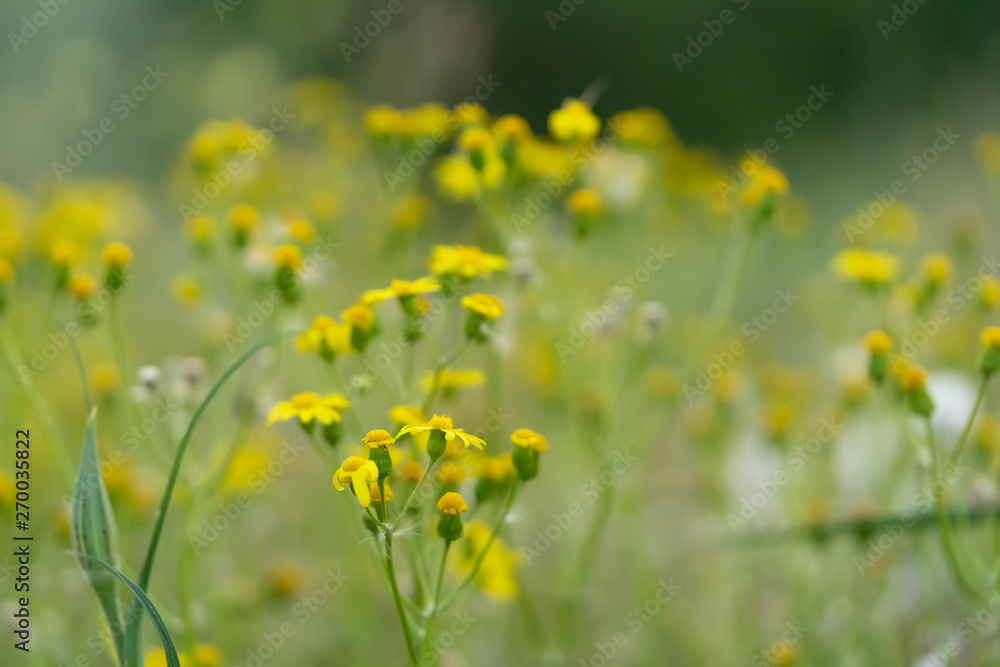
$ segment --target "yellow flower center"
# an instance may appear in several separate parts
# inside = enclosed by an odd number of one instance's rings
[[[468,510],[468,506],[461,495],[454,492],[448,492],[441,497],[437,504],[437,509],[445,514],[457,515]]]
[[[439,430],[453,430],[453,422],[451,418],[442,416],[434,415],[428,424],[431,428]]]
[[[366,463],[366,460],[358,456],[351,456],[344,460],[341,467],[341,471],[345,473],[351,473],[356,471]]]
[[[293,396],[290,403],[298,410],[311,408],[317,405],[319,401],[317,394],[309,392],[310,393],[300,393]]]
[[[387,431],[381,429],[377,429],[369,432],[362,440],[362,442],[372,448],[386,448],[393,443],[394,439]]]

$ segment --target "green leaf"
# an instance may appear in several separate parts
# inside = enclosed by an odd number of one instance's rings
[[[92,410],[89,415],[73,493],[72,508],[72,541],[75,549],[81,555],[80,562],[98,598],[112,632],[119,658],[123,657],[124,628],[118,598],[116,582],[103,568],[95,567],[94,561],[118,564],[117,533],[112,509],[102,477],[96,443],[96,410]]]
[[[179,656],[170,634],[156,608],[140,587],[116,568],[106,562],[82,553],[77,553],[77,556],[91,564],[98,566],[108,573],[112,574],[128,586],[138,601],[149,615],[160,636],[165,652],[168,667],[180,667]]]

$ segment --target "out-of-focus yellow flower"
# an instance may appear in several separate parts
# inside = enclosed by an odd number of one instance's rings
[[[277,247],[273,253],[273,259],[276,265],[281,268],[296,271],[303,265],[303,258],[301,250],[297,246],[290,244],[286,244]]]
[[[271,593],[278,597],[288,597],[296,595],[303,590],[306,579],[305,571],[297,564],[287,561],[279,561],[274,563],[268,568],[267,577]]]
[[[180,304],[190,306],[200,301],[203,295],[203,291],[201,285],[194,279],[189,276],[183,275],[179,275],[174,278],[171,287],[171,293],[174,299]]]
[[[314,241],[317,235],[315,228],[307,221],[300,219],[294,219],[287,222],[286,226],[290,237],[295,240],[304,243]]]
[[[94,366],[90,374],[91,385],[97,393],[105,395],[109,394],[116,390],[121,384],[121,376],[117,365],[111,362],[100,362]]]
[[[236,233],[247,234],[259,225],[260,215],[256,208],[248,204],[239,204],[231,209],[229,213],[229,223]]]
[[[327,191],[317,191],[310,195],[308,201],[308,209],[315,218],[322,221],[330,221],[336,218],[340,213],[343,207],[343,203],[334,193]]]
[[[553,175],[560,175],[565,171],[567,176],[574,166],[566,151],[562,146],[549,142],[528,138],[517,146],[516,159],[518,166],[528,174],[535,177],[541,177]]]
[[[431,209],[431,201],[419,193],[408,193],[401,197],[394,207],[393,220],[395,226],[401,229],[409,229],[417,227],[424,223]]]
[[[270,425],[279,420],[284,421],[295,417],[303,424],[310,424],[314,419],[325,425],[341,421],[341,413],[350,407],[350,401],[340,394],[332,394],[322,397],[312,392],[304,392],[292,396],[291,400],[280,402],[273,407],[266,422]]]
[[[462,483],[466,477],[466,472],[465,468],[462,464],[455,461],[446,461],[439,469],[436,476],[439,482],[444,485],[456,486]]]
[[[945,255],[941,253],[933,253],[924,257],[922,261],[922,269],[927,282],[935,287],[943,284],[950,280],[954,270],[951,260]]]
[[[517,115],[512,114],[498,118],[494,123],[491,129],[495,137],[502,142],[520,142],[530,138],[532,134],[531,128],[525,119]]]
[[[485,108],[474,102],[459,104],[452,110],[462,125],[479,124],[485,124],[489,119],[489,115]]]
[[[362,295],[360,302],[365,305],[373,305],[394,297],[411,297],[421,294],[440,291],[440,284],[431,277],[422,277],[414,281],[392,280],[388,288],[368,290]]]
[[[418,406],[408,405],[398,405],[390,408],[389,413],[389,419],[396,424],[402,426],[408,424],[419,423],[423,423],[425,419],[421,410]]]
[[[106,265],[113,268],[121,269],[131,261],[132,257],[132,252],[128,245],[120,242],[113,242],[108,244],[103,248],[102,255],[103,260]]]
[[[609,125],[623,141],[655,148],[674,142],[676,138],[670,124],[662,113],[650,107],[641,107],[634,110],[616,113],[609,121]]]
[[[989,326],[984,329],[981,336],[981,339],[984,346],[993,348],[1000,349],[1000,327],[996,326]]]
[[[373,483],[370,485],[369,492],[371,502],[380,503],[382,499],[382,495],[377,483]],[[385,501],[387,502],[391,501],[394,494],[387,481],[384,485],[385,491]]]
[[[428,103],[404,112],[401,127],[402,133],[410,138],[416,138],[424,136],[434,136],[435,140],[442,141],[446,138],[449,129],[448,124],[448,110],[438,103]]]
[[[915,364],[907,363],[898,374],[901,386],[908,391],[915,391],[925,387],[928,374],[925,369]]]
[[[487,479],[493,481],[501,481],[509,479],[514,476],[516,471],[511,460],[511,455],[507,453],[497,457],[493,457],[483,456],[474,461],[474,469],[481,478]]]
[[[314,319],[310,329],[298,337],[296,341],[297,349],[302,352],[314,351],[331,355],[348,353],[352,350],[351,343],[350,326],[338,323],[328,316],[319,316]]]
[[[491,276],[494,271],[503,271],[506,267],[506,259],[502,256],[484,252],[480,248],[472,246],[456,246],[434,245],[429,265],[432,272],[437,275],[444,275],[455,276],[465,279],[470,279],[480,276]]]
[[[370,331],[375,319],[375,313],[369,306],[361,304],[356,304],[351,306],[342,312],[342,319],[345,324],[366,331]]]
[[[209,242],[213,236],[215,224],[213,219],[209,215],[200,214],[191,217],[187,222],[185,226],[185,231],[187,236],[192,242],[202,244]]]
[[[560,108],[550,113],[548,120],[548,126],[550,135],[557,140],[565,142],[582,142],[591,140],[598,134],[601,125],[600,121],[587,104],[577,99],[566,99]]]
[[[481,450],[487,445],[484,440],[466,432],[460,428],[454,428],[452,418],[434,415],[431,420],[425,423],[407,425],[402,427],[396,437],[397,438],[408,433],[415,434],[434,431],[441,431],[448,442],[458,439],[467,447],[474,446]]]
[[[747,207],[755,206],[770,197],[783,195],[788,192],[789,186],[786,176],[776,168],[753,159],[746,159],[741,166],[745,173],[749,174],[747,182],[740,192],[740,202]]]
[[[603,201],[599,194],[594,190],[590,188],[582,188],[571,193],[567,200],[567,205],[570,211],[577,215],[584,216],[593,216],[603,212]]]
[[[979,294],[979,299],[982,304],[990,308],[995,308],[1000,301],[1000,281],[993,276],[983,278],[981,288]]]
[[[408,482],[415,482],[419,481],[423,474],[423,467],[419,462],[410,460],[393,469],[399,479]]]
[[[7,260],[0,257],[0,284],[4,284],[10,282],[14,274],[14,266]]]
[[[542,435],[526,428],[520,428],[511,433],[511,441],[516,447],[529,448],[537,452],[542,452],[547,451],[549,447],[547,439]]]
[[[343,490],[350,485],[362,507],[368,507],[371,502],[370,486],[377,481],[379,476],[379,471],[375,462],[356,456],[351,456],[344,461],[333,477],[333,484],[337,490]]]
[[[219,667],[223,661],[223,656],[220,650],[212,645],[203,643],[195,645],[193,653],[195,665],[198,667]]]
[[[974,142],[974,149],[982,165],[988,173],[995,175],[1000,174],[1000,133],[990,130],[979,135]]]
[[[495,147],[494,137],[485,129],[481,127],[473,127],[464,131],[459,138],[459,145],[464,149],[468,151],[484,151]]]
[[[55,266],[63,268],[71,267],[80,261],[81,257],[81,251],[76,245],[68,241],[60,240],[53,245],[49,253],[49,260]]]
[[[844,280],[854,280],[868,286],[879,286],[890,282],[895,279],[898,269],[897,258],[890,254],[859,249],[851,249],[842,251],[836,255],[833,261],[834,271]]]
[[[365,128],[372,136],[380,139],[384,139],[400,133],[403,129],[404,121],[403,115],[399,110],[387,105],[377,105],[368,109],[364,117]]]
[[[873,355],[878,355],[883,356],[889,353],[892,348],[892,341],[888,334],[880,330],[873,330],[866,335],[864,339],[864,347]]]
[[[520,553],[516,550],[509,548],[501,538],[496,537],[486,552],[474,581],[479,588],[490,597],[498,601],[508,600],[517,595],[518,590],[515,574],[516,569],[521,565]],[[464,539],[454,555],[452,562],[461,575],[471,572],[481,553],[489,541],[492,530],[482,521],[472,521],[466,526]]]
[[[498,318],[503,314],[503,303],[498,297],[481,293],[475,293],[462,298],[462,304],[463,308],[472,313],[476,313],[485,319],[490,320]]]
[[[144,660],[144,667],[167,667],[168,664],[165,651],[162,649],[154,649],[146,653]],[[179,653],[178,656],[181,667],[194,667],[190,658],[186,653]]]
[[[446,394],[453,392],[458,388],[480,386],[485,383],[485,375],[481,369],[449,369],[445,368],[440,370],[438,381],[438,387]],[[434,372],[430,371],[422,377],[421,386],[424,391],[428,391],[434,386]]]
[[[67,288],[71,295],[79,301],[84,301],[92,297],[97,291],[98,284],[95,278],[89,274],[85,273],[76,273],[70,279]]]
[[[445,157],[439,162],[434,171],[434,175],[443,194],[457,201],[473,199],[479,195],[481,185],[479,173],[471,163],[462,157],[453,155]]]
[[[250,488],[256,477],[271,463],[271,459],[266,449],[256,445],[244,445],[237,450],[228,464],[221,487],[224,492],[239,492]]]

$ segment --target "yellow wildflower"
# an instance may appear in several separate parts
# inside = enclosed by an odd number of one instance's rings
[[[834,258],[833,263],[834,270],[844,280],[855,280],[867,286],[877,286],[885,284],[894,280],[897,274],[897,261],[895,257],[889,254],[858,249],[849,249],[841,252]]]
[[[512,433],[511,440],[515,446],[523,448],[530,448],[537,452],[543,452],[548,450],[548,444],[547,440],[544,436],[526,428],[519,428]]]
[[[587,104],[577,99],[567,99],[560,108],[550,113],[548,120],[549,132],[553,138],[565,142],[580,142],[592,140],[598,133],[601,125],[600,121]]]
[[[457,515],[466,512],[469,508],[461,495],[455,492],[446,492],[439,500],[436,506],[438,510],[445,514],[452,515]]]
[[[303,424],[310,424],[314,419],[325,425],[341,421],[341,413],[350,407],[350,402],[342,394],[332,394],[322,397],[312,392],[294,394],[291,400],[278,403],[272,409],[268,418],[269,425],[279,420],[285,421],[295,417]]]
[[[503,314],[503,304],[501,300],[494,296],[480,293],[476,293],[462,298],[462,306],[468,311],[479,315],[486,319],[490,320],[498,318]]]
[[[440,290],[440,284],[431,277],[423,277],[414,281],[392,280],[388,288],[367,290],[362,296],[360,302],[364,305],[373,305],[393,297],[409,297],[431,292],[436,292]]]
[[[397,438],[408,433],[417,434],[432,431],[438,431],[443,433],[445,438],[449,442],[458,438],[466,447],[474,446],[481,450],[486,445],[485,441],[458,428],[454,428],[452,419],[447,417],[435,415],[428,422],[421,424],[410,424],[403,427],[396,436]]]
[[[369,507],[371,500],[370,487],[372,483],[377,482],[379,475],[379,471],[375,462],[356,456],[351,456],[344,461],[333,477],[333,484],[337,490],[343,490],[350,486],[362,507]]]
[[[451,275],[466,279],[470,279],[480,276],[490,276],[495,271],[503,271],[506,266],[506,260],[503,256],[487,253],[475,246],[456,246],[434,245],[429,262],[430,268],[433,273],[439,275]]]

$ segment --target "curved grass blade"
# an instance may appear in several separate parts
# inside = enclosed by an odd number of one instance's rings
[[[123,657],[124,628],[115,579],[102,569],[94,567],[93,560],[118,564],[117,534],[113,511],[105,488],[96,445],[96,410],[92,408],[89,415],[72,498],[71,534],[74,547],[81,556],[80,562],[98,598],[112,632],[119,658]]]
[[[228,379],[248,360],[259,351],[275,342],[298,332],[285,331],[275,334],[261,341],[247,351],[225,371],[197,408],[177,448],[160,503],[158,515],[137,584],[143,590],[147,590],[157,549],[182,461],[196,426],[207,407]],[[141,611],[134,600],[129,610],[125,641],[129,655],[125,663],[138,661],[141,645],[138,629],[141,625]]]
[[[126,584],[133,594],[135,599],[149,615],[160,636],[165,652],[168,667],[181,667],[177,651],[170,634],[156,608],[140,587],[116,568],[106,562],[83,553],[75,554],[82,560],[87,560],[103,569]]]

